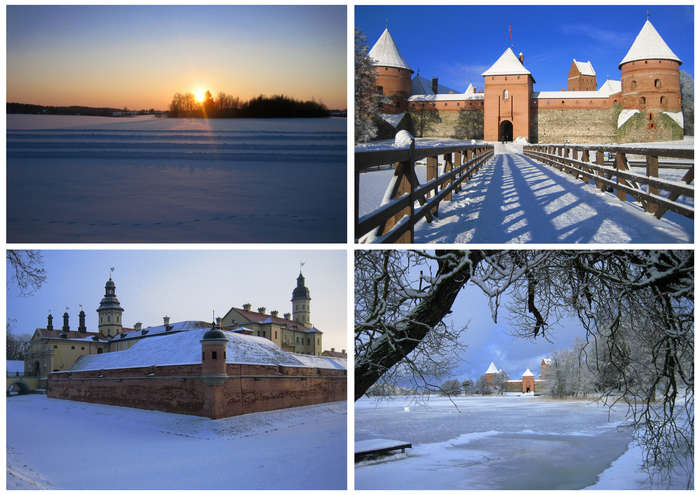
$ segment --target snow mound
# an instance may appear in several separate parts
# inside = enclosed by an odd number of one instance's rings
[[[639,110],[635,109],[623,109],[620,113],[618,117],[618,121],[617,125],[618,129],[623,125],[634,115],[640,112]]]
[[[389,114],[381,113],[379,114],[382,119],[390,125],[395,128],[399,125],[400,122],[406,114],[405,112],[397,114]]]
[[[415,138],[409,132],[405,130],[401,130],[396,134],[394,142],[395,146],[400,147],[410,147],[411,143]]]
[[[127,350],[93,355],[81,356],[69,371],[81,371],[173,365],[201,364],[201,338],[208,329],[194,329],[188,331],[142,339]],[[268,339],[225,331],[224,333],[228,341],[226,345],[226,362],[233,364],[251,364],[305,367],[318,367],[315,360],[307,359],[303,362],[300,358],[284,351]],[[329,363],[325,367],[336,367]]]
[[[522,136],[519,136],[513,141],[517,144],[529,144],[528,139]]]

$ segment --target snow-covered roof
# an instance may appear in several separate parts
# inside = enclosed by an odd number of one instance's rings
[[[531,74],[518,59],[512,50],[509,47],[497,60],[491,67],[481,74],[483,76],[506,75]]]
[[[522,375],[523,376],[534,376],[533,372],[528,368]]]
[[[386,122],[393,127],[396,128],[406,114],[405,112],[401,113],[395,114],[390,114],[380,113],[379,116]]]
[[[347,369],[347,360],[343,358],[326,356],[317,356],[304,354],[290,353],[294,358],[302,362],[305,366],[317,368],[342,369]]]
[[[411,95],[421,95],[434,94],[432,90],[432,80],[429,80],[417,74],[411,81]],[[438,94],[459,93],[455,90],[442,84],[438,80]]]
[[[475,93],[475,89],[474,87],[470,82],[469,84],[466,90],[465,89],[465,94],[473,94]]]
[[[421,94],[413,95],[407,99],[410,101],[455,101],[478,100],[483,100],[485,94],[481,93],[472,94],[462,93],[446,94]]]
[[[488,368],[485,373],[486,374],[498,373],[499,371],[493,362],[491,362]]]
[[[592,76],[596,75],[595,71],[590,61],[584,62],[578,61],[574,58],[573,61],[581,75]]]
[[[396,45],[387,28],[385,30],[369,52],[369,56],[373,61],[374,65],[379,66],[385,66],[401,68],[411,70],[411,69],[401,56]]]
[[[201,363],[201,339],[208,329],[200,328],[140,340],[127,350],[100,354],[87,355],[80,357],[69,371],[79,371],[156,366],[197,364]],[[266,338],[224,331],[227,340],[226,349],[226,362],[234,364],[251,364],[314,367],[342,368],[342,360],[337,358],[313,358],[309,356],[302,361],[299,356],[284,351],[271,341]]]
[[[626,63],[639,60],[659,59],[674,60],[682,64],[681,61],[668,46],[656,30],[649,20],[647,20],[627,53],[619,64],[619,68]]]
[[[621,92],[621,81],[613,80],[606,80],[604,84],[600,87],[598,91],[602,94],[606,94],[609,96]]]
[[[211,323],[200,321],[182,321],[169,324],[167,330],[165,325],[160,325],[152,327],[143,328],[139,330],[132,330],[121,334],[113,338],[112,341],[116,341],[135,338],[185,331],[210,327]]]
[[[543,361],[545,365],[550,366],[552,363],[552,359],[548,358],[544,358]]]

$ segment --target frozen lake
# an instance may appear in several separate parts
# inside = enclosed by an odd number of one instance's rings
[[[7,241],[17,242],[344,242],[346,238],[346,119],[190,119],[118,118],[67,116],[8,115],[7,125]]]
[[[538,398],[500,397],[460,397],[454,399],[458,409],[446,398],[433,398],[420,404],[407,397],[379,400],[364,398],[355,403],[355,441],[362,441],[377,438],[388,438],[412,443],[414,447],[405,453],[359,463],[355,467],[355,486],[359,489],[399,489],[422,490],[463,489],[580,489],[598,484],[597,488],[645,488],[646,475],[637,468],[641,460],[639,450],[629,448],[633,433],[624,418],[625,408],[618,408],[611,412],[607,407],[581,401],[555,401]]]

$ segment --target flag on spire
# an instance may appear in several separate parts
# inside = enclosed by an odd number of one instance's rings
[[[508,29],[508,33],[510,41],[512,41],[511,25],[509,25]]]

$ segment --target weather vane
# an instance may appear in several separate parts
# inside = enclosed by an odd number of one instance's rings
[[[301,272],[302,267],[305,265],[305,262],[301,261],[300,264],[300,274]]]
[[[112,273],[114,272],[115,268],[113,265],[111,268],[110,266],[110,280],[112,277]]]

